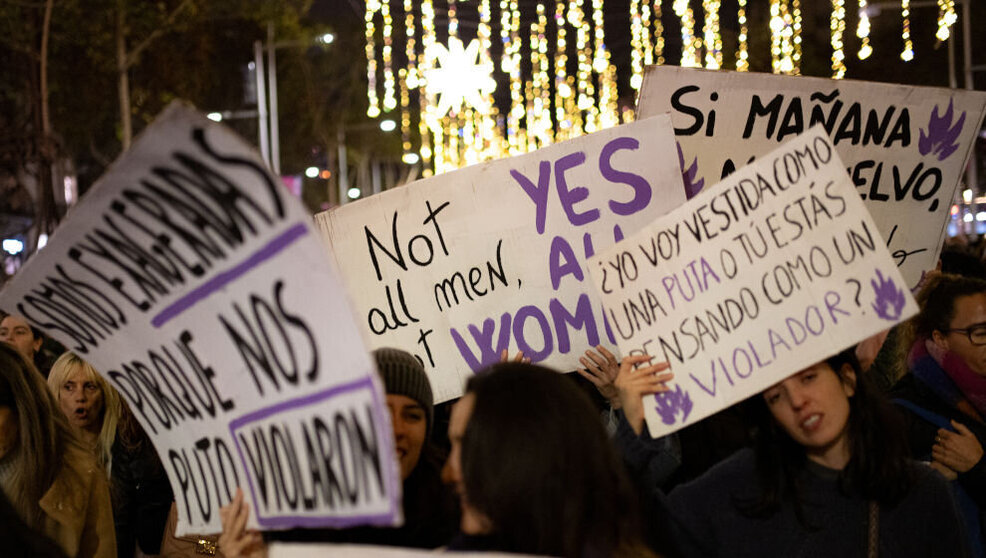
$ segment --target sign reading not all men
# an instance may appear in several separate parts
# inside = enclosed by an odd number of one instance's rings
[[[522,351],[534,361],[566,371],[579,367],[578,358],[587,348],[602,344],[615,349],[615,339],[603,320],[600,305],[585,277],[584,260],[684,201],[684,191],[669,116],[663,115],[598,132],[516,157],[484,163],[429,178],[316,215],[316,222],[329,242],[371,347],[394,346],[415,353],[427,370],[438,402],[461,396],[465,379],[481,368],[498,361],[501,350]]]
[[[786,377],[916,313],[917,308],[870,215],[859,198],[832,143],[821,127],[815,127],[759,158],[650,225],[589,260],[589,270],[623,354],[647,354],[670,363],[675,376],[671,390],[645,399],[645,415],[650,433],[656,437],[678,430],[763,390]]]
[[[304,526],[392,525],[400,522],[399,481],[389,418],[380,386],[336,273],[301,204],[266,170],[254,151],[232,133],[177,102],[169,106],[71,212],[43,251],[33,257],[0,294],[0,307],[21,315],[88,361],[123,395],[143,428],[149,434],[169,476],[179,511],[178,534],[220,532],[219,510],[241,485],[252,505],[252,524],[265,528]]]

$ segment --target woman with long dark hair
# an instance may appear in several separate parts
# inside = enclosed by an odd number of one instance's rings
[[[109,558],[117,556],[109,489],[104,471],[77,439],[37,370],[11,345],[0,342],[0,488],[26,524],[40,531],[57,543],[66,554],[78,558]]]
[[[965,556],[968,551],[955,506],[944,479],[931,468],[908,459],[897,415],[861,375],[852,350],[847,350],[805,369],[749,399],[746,404],[755,425],[754,448],[739,451],[695,481],[675,488],[664,500],[682,556],[892,556],[896,557]],[[635,377],[633,357],[624,360],[617,382],[627,410],[627,424],[640,433],[644,428],[640,395],[656,391]]]
[[[452,450],[443,475],[457,487],[462,509],[461,536],[449,546],[454,550],[483,550],[569,557],[596,556],[649,556],[649,552],[641,541],[636,499],[616,453],[594,413],[590,400],[571,380],[549,369],[524,363],[500,363],[470,379],[465,394],[453,409],[449,429]]]

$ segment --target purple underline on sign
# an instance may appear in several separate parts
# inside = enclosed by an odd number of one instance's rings
[[[235,447],[245,470],[249,468],[237,435],[237,431],[249,424],[263,420],[284,412],[317,404],[336,396],[360,390],[368,390],[374,403],[374,416],[377,421],[386,420],[379,413],[381,403],[373,389],[373,382],[369,376],[358,380],[294,399],[278,403],[269,407],[257,410],[231,421],[229,427]],[[277,528],[300,527],[313,528],[317,527],[344,528],[363,525],[390,526],[396,511],[396,501],[390,497],[386,511],[357,514],[349,516],[328,515],[299,515],[263,516],[257,508],[257,523],[264,527]],[[258,502],[253,477],[247,473],[247,484],[254,502]]]
[[[362,389],[372,389],[372,382],[370,378],[366,377],[347,384],[332,387],[326,390],[278,403],[269,407],[257,410],[233,420],[229,424],[230,431],[235,440],[236,431],[246,424],[264,419],[291,409],[306,407],[341,394]]]
[[[152,318],[151,323],[157,329],[210,295],[290,246],[296,240],[308,233],[308,229],[304,223],[297,223],[256,251],[245,260],[231,269],[218,274],[208,281],[180,298]]]

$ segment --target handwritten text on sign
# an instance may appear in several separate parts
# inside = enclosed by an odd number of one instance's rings
[[[982,92],[803,77],[710,71],[653,65],[647,70],[639,102],[641,116],[671,112],[677,138],[685,155],[686,185],[693,192],[707,186],[818,123],[825,128],[845,164],[857,192],[863,199],[909,286],[915,286],[925,270],[935,268],[953,196],[986,110],[986,93]]]
[[[517,157],[477,165],[421,181],[318,215],[316,220],[331,245],[372,347],[395,346],[414,352],[427,369],[438,401],[460,396],[465,377],[497,360],[502,349],[521,350],[535,361],[566,370],[574,370],[584,349],[599,344],[616,345],[584,274],[584,259],[685,200],[669,116],[665,115],[592,134]]]
[[[651,434],[658,436],[677,430],[764,389],[787,376],[916,313],[916,305],[850,181],[833,146],[821,127],[816,127],[744,167],[643,230],[589,260],[593,281],[601,293],[606,315],[624,354],[645,353],[669,362],[676,375],[673,390],[645,400],[645,412]]]
[[[241,485],[250,497],[255,521],[262,527],[370,524],[393,524],[400,519],[397,473],[387,412],[367,353],[336,274],[303,209],[263,167],[251,149],[230,132],[177,103],[169,108],[77,206],[42,253],[35,256],[0,295],[0,306],[21,315],[90,362],[120,391],[153,441],[175,491],[181,532],[219,532],[219,511]]]

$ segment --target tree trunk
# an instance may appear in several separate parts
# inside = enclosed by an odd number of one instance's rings
[[[132,129],[128,73],[129,67],[127,57],[125,19],[125,0],[119,0],[117,4],[116,33],[116,53],[118,80],[118,91],[120,114],[122,150],[125,151],[129,149],[132,139]]]
[[[58,223],[58,213],[55,200],[52,168],[55,157],[49,113],[47,69],[51,14],[53,7],[53,0],[47,0],[41,28],[41,39],[37,81],[38,91],[35,124],[37,128],[37,170],[38,206],[37,219],[38,233],[51,234]]]

